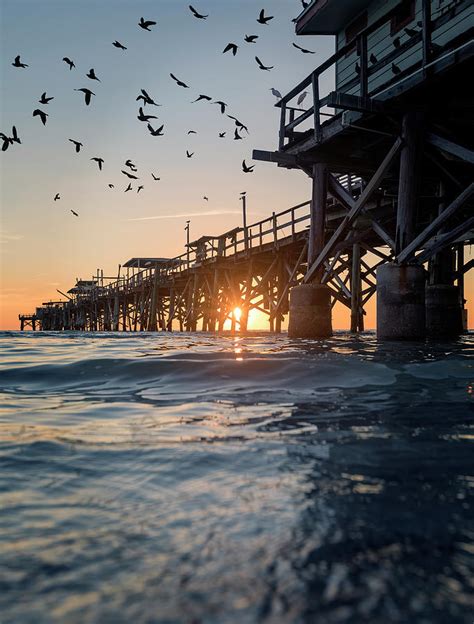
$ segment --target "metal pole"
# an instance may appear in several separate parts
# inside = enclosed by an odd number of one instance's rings
[[[186,225],[185,229],[187,234],[186,238],[187,244],[186,243],[187,251],[187,268],[189,271],[190,265],[190,250],[189,246],[190,240],[190,220],[188,220],[187,222],[186,220]]]

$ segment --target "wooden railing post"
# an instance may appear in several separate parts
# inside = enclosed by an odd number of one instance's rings
[[[284,146],[285,142],[286,115],[286,104],[284,101],[281,105],[280,123],[279,142],[279,149],[282,150]]]
[[[367,43],[367,34],[362,33],[358,40],[358,49],[360,60],[360,97],[367,97],[368,93],[368,66]]]
[[[319,75],[314,71],[311,78],[312,83],[313,101],[313,107],[314,129],[314,137],[318,144],[321,140],[320,108],[319,83]]]
[[[277,229],[277,219],[276,214],[274,211],[272,214],[272,224],[273,230],[274,244],[276,245],[278,240]]]

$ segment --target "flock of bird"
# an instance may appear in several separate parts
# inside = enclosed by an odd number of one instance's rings
[[[137,118],[140,122],[145,122],[150,135],[154,137],[164,137],[164,123],[155,128],[150,121],[158,119],[155,115],[145,113],[146,106],[160,106],[145,89],[141,89],[135,101],[140,102]],[[221,100],[216,100],[205,94],[200,94],[190,103],[197,103],[203,101],[219,106],[220,113],[233,121],[235,125],[233,140],[243,140],[243,133],[249,134],[248,127],[236,117],[227,113],[228,104]],[[125,163],[121,172],[128,180],[128,185],[123,192],[133,191],[132,182],[139,181],[138,169],[129,158]],[[14,143],[21,143],[16,127],[12,126],[11,137],[1,132],[0,137],[3,142],[1,151],[5,151]],[[83,94],[85,106],[89,106],[96,95],[89,87],[80,87],[73,90]],[[275,16],[266,14],[263,8],[259,13],[256,22],[263,26],[267,26]],[[158,22],[141,17],[137,26],[149,32]],[[46,126],[49,114],[40,108],[35,108],[32,115],[39,118],[42,124]],[[55,98],[44,91],[38,101],[44,108]],[[209,15],[198,12],[193,6],[189,5],[190,12],[197,20],[207,20]],[[12,63],[13,67],[25,70],[29,65],[21,61],[21,55],[17,55]],[[224,49],[223,53],[231,52],[235,57],[240,47],[231,41]],[[170,73],[170,77],[179,88],[190,89],[189,85]],[[264,71],[271,71],[275,66],[266,66],[257,55],[255,60],[259,68]],[[75,153],[80,153],[83,146],[83,142],[70,138],[68,140],[74,145]],[[91,81],[101,82],[93,67],[85,75]],[[104,158],[95,156],[89,159],[96,163],[100,172],[103,170]],[[246,35],[243,40],[248,44],[255,44],[259,36],[255,34]],[[68,67],[70,71],[76,68],[76,63],[65,55],[62,60]],[[242,173],[253,173],[254,165],[248,166],[244,158],[242,162]],[[112,45],[117,48],[126,51],[127,47],[117,40],[113,40]],[[294,43],[292,45],[306,55],[315,53],[305,49]],[[186,150],[186,156],[189,160],[195,155],[194,151]],[[281,95],[277,90],[272,88],[272,94],[281,99]],[[222,139],[226,137],[227,131],[221,131],[217,136]],[[155,181],[162,179],[152,172],[151,177]],[[144,189],[144,185],[140,184],[137,188],[137,194]],[[56,193],[53,200],[57,201],[61,199],[60,194]],[[198,134],[193,130],[188,130],[187,135]],[[297,100],[299,105],[304,98],[306,93]],[[309,3],[301,0],[304,9]],[[115,188],[114,184],[109,183],[108,188]],[[72,210],[72,214],[78,218],[78,213]],[[205,201],[209,199],[204,195]]]

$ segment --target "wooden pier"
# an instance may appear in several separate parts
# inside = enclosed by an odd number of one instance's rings
[[[379,337],[396,339],[459,335],[466,326],[464,276],[474,263],[465,261],[464,247],[474,241],[474,100],[470,77],[474,74],[473,7],[469,0],[390,1],[382,15],[377,1],[346,0],[343,11],[334,11],[335,0],[322,3],[313,0],[296,21],[296,34],[309,35],[333,32],[337,38],[337,52],[280,100],[279,150],[254,150],[254,159],[305,171],[311,180],[311,200],[257,222],[220,234],[210,234],[188,243],[185,253],[175,258],[133,258],[124,264],[113,279],[98,271],[91,280],[78,280],[65,301],[46,303],[35,312],[43,330],[121,331],[219,331],[229,326],[233,331],[246,331],[251,310],[267,315],[270,331],[280,332],[285,317],[290,314],[290,336],[321,337],[330,334],[331,309],[338,301],[350,310],[352,332],[364,330],[364,307],[377,292]],[[336,89],[324,95],[325,72],[336,72]]]

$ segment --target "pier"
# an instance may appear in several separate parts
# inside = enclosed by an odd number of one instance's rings
[[[253,224],[245,223],[227,232],[209,234],[187,244],[184,254],[173,258],[132,258],[120,266],[116,276],[106,278],[100,270],[89,280],[78,279],[64,301],[46,302],[34,314],[42,330],[121,331],[221,331],[227,323],[233,331],[246,331],[252,309],[267,315],[270,331],[279,332],[287,315],[291,337],[322,338],[332,334],[331,310],[338,301],[350,310],[350,328],[354,333],[364,329],[364,308],[372,296],[377,296],[377,337],[392,340],[456,337],[467,328],[463,279],[474,263],[465,261],[465,246],[474,241],[474,103],[470,77],[474,73],[473,6],[468,0],[403,2],[389,2],[383,15],[377,2],[345,1],[344,11],[334,10],[335,0],[310,3],[295,22],[298,35],[335,34],[338,51],[277,102],[280,113],[277,151],[254,150],[253,159],[305,171],[311,182],[311,199]],[[323,94],[327,72],[335,74],[335,89]]]

